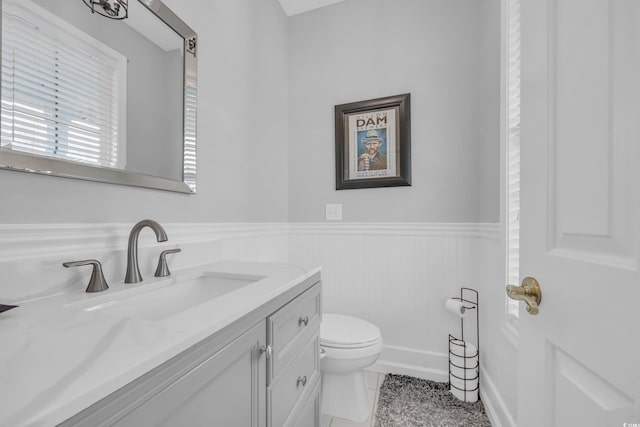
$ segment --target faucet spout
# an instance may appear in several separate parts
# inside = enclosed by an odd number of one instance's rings
[[[127,266],[125,278],[125,283],[137,283],[143,280],[139,270],[138,257],[138,237],[142,228],[149,227],[154,231],[158,242],[163,242],[168,240],[166,233],[162,226],[158,222],[149,219],[145,219],[134,225],[130,233],[128,243],[127,262]]]

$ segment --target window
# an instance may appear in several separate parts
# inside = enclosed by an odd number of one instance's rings
[[[510,284],[519,285],[520,231],[520,95],[520,0],[508,0],[507,49],[508,54],[507,89],[507,119],[508,123],[506,148],[507,156],[506,186],[507,190],[506,204],[507,210],[506,217],[507,227],[507,279]],[[518,318],[519,308],[518,302],[507,297],[507,315],[512,321]]]
[[[125,106],[126,58],[105,45],[74,28],[51,13],[27,0],[12,0],[2,2],[2,85],[0,146],[4,148],[71,161],[109,167],[123,167],[125,159],[123,121]]]

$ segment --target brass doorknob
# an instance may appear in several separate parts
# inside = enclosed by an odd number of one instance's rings
[[[521,286],[509,285],[506,286],[506,292],[509,297],[515,300],[523,300],[527,305],[526,309],[529,314],[536,315],[539,313],[539,307],[542,295],[540,286],[537,280],[532,277],[527,277],[523,279]]]

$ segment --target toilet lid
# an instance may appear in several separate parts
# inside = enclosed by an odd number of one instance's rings
[[[336,314],[323,314],[320,330],[320,341],[323,346],[338,348],[356,348],[369,346],[375,344],[380,338],[380,331],[378,327],[364,320],[354,317]]]

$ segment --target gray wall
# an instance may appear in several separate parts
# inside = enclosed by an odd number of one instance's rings
[[[499,17],[486,12],[498,1],[440,0],[351,0],[294,17],[289,20],[289,85],[289,221],[294,222],[324,221],[324,203],[342,203],[344,221],[417,222],[497,222],[499,203]],[[411,92],[412,148],[412,187],[402,187],[335,191],[334,105],[404,93]]]
[[[41,176],[0,170],[2,208],[0,223],[51,222],[129,222],[148,217],[177,222],[323,221],[325,203],[343,203],[345,221],[439,222],[498,221],[498,133],[499,25],[487,21],[486,1],[450,0],[352,0],[286,19],[276,0],[190,1],[166,0],[167,4],[199,33],[198,166],[198,194],[193,196]],[[412,94],[413,187],[335,191],[333,105],[407,92]]]
[[[164,0],[186,22],[199,34],[198,155],[198,195],[186,195],[0,170],[0,201],[0,223],[134,222],[147,217],[166,222],[281,222],[287,221],[287,170],[288,86],[286,17],[276,0],[188,0]],[[77,7],[89,10],[80,1]]]
[[[183,138],[183,74],[184,62],[181,50],[165,51],[155,46],[146,39],[138,36],[131,45],[148,45],[147,61],[141,61],[139,56],[132,57],[128,56],[127,87],[127,146],[126,169],[146,174],[182,180]]]

